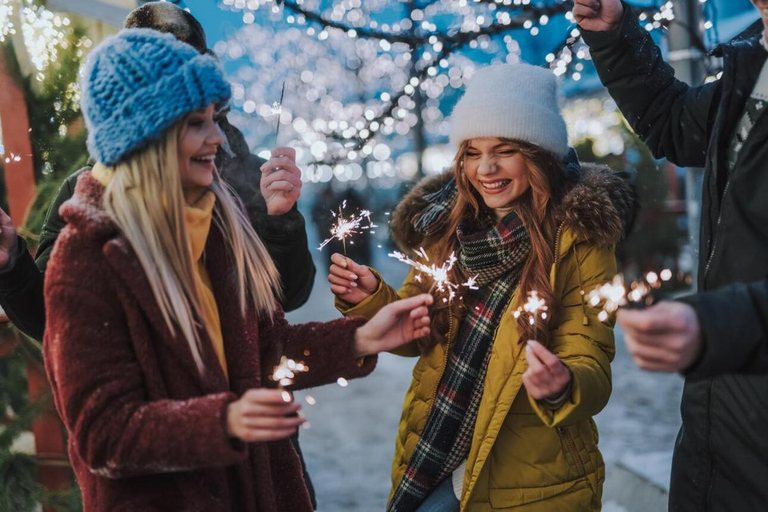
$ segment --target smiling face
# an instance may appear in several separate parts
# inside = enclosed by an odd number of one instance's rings
[[[179,170],[183,188],[198,187],[209,187],[213,182],[215,166],[214,159],[219,146],[223,144],[225,139],[215,119],[215,107],[212,103],[207,108],[192,113],[185,118],[178,145],[178,152]]]
[[[761,17],[763,23],[766,40],[768,40],[768,0],[752,0],[753,5],[757,8]]]
[[[518,147],[513,143],[497,138],[479,138],[470,140],[463,158],[463,169],[467,179],[472,186],[478,193],[487,207],[494,210],[508,208],[526,192],[530,189],[529,172],[527,168],[525,157],[518,151]]]

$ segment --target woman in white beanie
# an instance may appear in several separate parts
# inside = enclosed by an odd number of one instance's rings
[[[431,334],[396,351],[399,355],[419,357],[405,401],[396,446],[388,511],[600,510],[604,469],[592,417],[604,407],[610,395],[614,342],[612,325],[598,320],[597,311],[586,306],[583,293],[611,279],[616,273],[614,247],[632,222],[636,204],[631,186],[608,169],[590,165],[569,173],[567,130],[558,108],[556,79],[550,71],[527,65],[499,65],[479,69],[452,114],[451,141],[459,147],[452,172],[424,179],[393,212],[391,228],[394,241],[410,256],[423,247],[431,265],[456,260],[447,273],[452,283],[475,283],[446,293],[436,292]],[[391,301],[434,290],[432,280],[412,270],[399,292],[387,285],[376,272],[338,254],[333,256],[329,279],[339,309],[346,315],[371,316]],[[547,307],[545,314],[515,314],[530,296],[543,300]]]

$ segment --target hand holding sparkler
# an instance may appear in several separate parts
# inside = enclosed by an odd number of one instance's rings
[[[329,271],[328,280],[331,284],[330,290],[341,299],[349,304],[356,305],[375,292],[378,286],[378,280],[369,267],[357,263],[352,259],[335,252],[331,257],[331,265]]]
[[[556,399],[564,393],[571,383],[572,375],[569,369],[559,358],[540,343],[534,340],[529,340],[524,351],[529,368],[524,372],[522,380],[528,394],[536,400],[551,399]]]
[[[698,359],[703,347],[700,323],[697,315],[693,307],[683,302],[665,301],[643,310],[620,310],[617,315],[618,324],[624,329],[624,337],[629,351],[640,368],[650,371],[672,373],[685,371]]]
[[[307,421],[302,417],[297,415],[302,406],[291,398],[286,402],[284,395],[285,391],[278,389],[271,389],[258,388],[249,390],[238,400],[229,404],[227,411],[227,434],[244,442],[269,442],[287,438],[296,433],[298,427]]]
[[[260,189],[266,203],[268,215],[282,215],[290,211],[298,200],[300,195],[302,186],[301,173],[295,162],[296,154],[294,148],[281,147],[273,149],[271,159],[261,166],[262,175],[260,185]]]

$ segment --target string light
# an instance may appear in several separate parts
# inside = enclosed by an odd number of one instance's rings
[[[221,8],[264,20],[247,25],[214,49],[225,58],[236,60],[245,57],[259,65],[258,73],[243,67],[235,74],[235,90],[243,93],[234,100],[249,115],[269,116],[271,107],[262,100],[276,94],[270,90],[284,79],[299,97],[285,126],[296,145],[310,148],[301,164],[305,181],[391,180],[411,178],[398,165],[390,169],[393,159],[404,147],[398,142],[418,128],[430,139],[444,137],[449,129],[441,101],[455,89],[461,89],[468,83],[478,65],[476,55],[468,56],[465,50],[487,53],[489,63],[520,61],[520,47],[515,40],[522,33],[531,36],[559,29],[555,21],[564,19],[571,24],[545,60],[554,73],[577,82],[584,78],[591,56],[571,15],[572,2],[556,0],[542,4],[524,0],[481,0],[463,1],[439,0],[419,8],[407,7],[403,16],[393,22],[391,2],[380,0],[339,0],[327,3],[284,0],[222,0]],[[637,9],[654,30],[674,21],[674,2],[667,2],[657,7]],[[254,126],[252,135],[255,140],[265,139],[265,128],[241,118],[232,120]],[[353,167],[348,163],[363,159],[363,166]],[[379,153],[387,153],[383,159],[375,158]],[[275,25],[282,20],[289,28]]]

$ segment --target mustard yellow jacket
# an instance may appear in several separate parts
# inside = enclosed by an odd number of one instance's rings
[[[466,467],[461,502],[461,511],[480,512],[503,510],[528,511],[600,511],[602,488],[605,476],[603,460],[598,449],[598,433],[592,417],[604,409],[611,392],[611,362],[614,356],[613,325],[597,320],[597,311],[586,304],[582,294],[611,279],[617,273],[613,244],[619,239],[630,215],[634,202],[629,196],[615,199],[598,185],[624,188],[623,193],[632,194],[629,186],[604,167],[585,167],[585,179],[569,193],[564,205],[569,207],[557,235],[556,256],[550,275],[552,287],[562,306],[561,314],[552,322],[553,342],[549,348],[571,369],[573,377],[570,398],[558,408],[552,409],[528,396],[521,380],[527,364],[513,312],[521,303],[517,291],[513,294],[496,330],[482,398]],[[398,486],[423,429],[446,365],[447,355],[459,329],[458,315],[453,315],[451,324],[443,342],[421,355],[415,342],[399,350],[400,355],[420,357],[414,368],[412,383],[405,397],[396,443],[392,472],[393,489]],[[354,307],[337,300],[337,306],[343,314],[370,317],[389,302],[428,291],[430,284],[417,282],[412,271],[400,290],[396,291],[382,280],[374,294]],[[425,183],[405,199],[399,222],[412,213],[412,196],[427,193],[441,183]],[[403,237],[414,235],[397,233],[394,238],[403,246]],[[393,219],[394,230],[399,230],[398,223]]]

